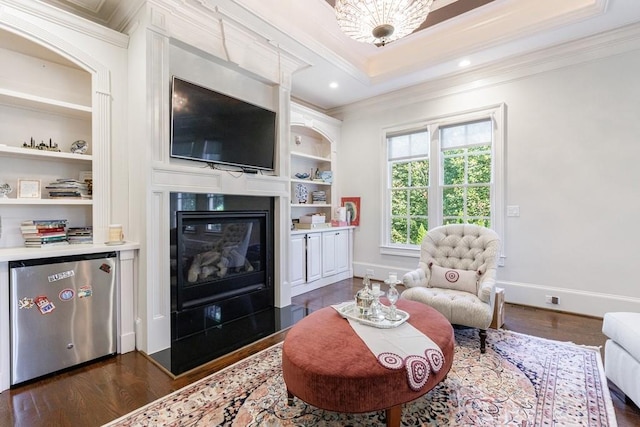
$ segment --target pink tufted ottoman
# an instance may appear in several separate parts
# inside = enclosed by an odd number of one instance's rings
[[[409,386],[405,369],[393,370],[383,367],[345,319],[340,316],[332,307],[327,307],[311,314],[292,327],[284,340],[282,356],[282,370],[291,404],[294,395],[307,403],[322,409],[339,412],[358,413],[386,410],[387,426],[399,426],[401,421],[402,405],[424,395],[445,378],[452,365],[455,339],[451,324],[436,310],[423,304],[407,300],[399,300],[396,306],[410,314],[409,323],[433,340],[441,349],[445,358],[444,367],[436,374],[431,373],[427,383],[418,391],[413,391]]]

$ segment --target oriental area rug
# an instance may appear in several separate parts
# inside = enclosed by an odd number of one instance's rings
[[[477,329],[455,329],[456,345],[453,365],[446,379],[427,394],[403,407],[402,426],[497,426],[508,425],[521,427],[550,425],[571,426],[616,426],[616,419],[598,349],[539,338],[502,330],[488,330],[486,354],[480,354]],[[106,426],[355,426],[385,426],[385,411],[360,414],[344,414],[321,410],[296,399],[294,406],[288,406],[281,368],[281,344],[277,344],[116,420]]]

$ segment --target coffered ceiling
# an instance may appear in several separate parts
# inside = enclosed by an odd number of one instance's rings
[[[248,26],[270,43],[275,43],[305,60],[309,65],[294,74],[292,96],[321,109],[330,109],[421,83],[470,72],[515,58],[526,53],[541,52],[551,47],[575,41],[616,28],[640,22],[640,0],[435,0],[434,9],[421,28],[405,38],[382,47],[360,43],[345,36],[338,27],[333,12],[333,0],[211,0],[193,2],[208,5],[216,4],[252,17]],[[42,0],[42,1],[120,31],[144,0]],[[161,0],[184,4],[192,3],[184,0]],[[462,69],[459,64],[465,58],[470,64]],[[333,82],[337,88],[328,87]]]

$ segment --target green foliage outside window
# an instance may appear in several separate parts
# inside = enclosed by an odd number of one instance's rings
[[[429,164],[428,159],[394,162],[391,166],[391,179],[392,183],[391,194],[391,244],[420,244],[428,228],[428,220],[427,216],[428,206]]]
[[[491,196],[490,192],[491,178],[491,145],[486,145],[452,149],[443,152],[443,218],[445,224],[458,223],[472,223],[489,227],[491,212]]]

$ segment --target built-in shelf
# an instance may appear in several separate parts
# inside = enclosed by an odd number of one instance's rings
[[[53,205],[57,206],[62,205],[90,205],[94,204],[92,199],[65,199],[61,198],[55,199],[39,199],[35,198],[31,199],[27,198],[0,198],[0,205]]]
[[[0,87],[0,104],[7,104],[13,107],[18,107],[41,110],[59,114],[68,115],[77,117],[90,118],[93,109],[89,106],[67,102],[63,101],[39,96],[27,93],[15,91]]]
[[[320,208],[331,207],[331,204],[310,203],[305,203],[307,204],[291,204],[292,207],[301,207],[316,208]]]
[[[59,160],[85,162],[92,162],[94,156],[90,155],[51,151],[28,148],[7,146],[8,145],[0,145],[0,154],[16,157],[27,158],[41,158],[49,160],[54,159]]]
[[[332,184],[333,183],[322,181],[312,180],[306,179],[302,179],[292,178],[291,181],[293,183],[300,183],[308,185],[322,185],[331,186]]]
[[[139,249],[140,246],[138,242],[125,242],[124,244],[115,246],[103,243],[83,244],[73,244],[56,246],[41,248],[31,248],[22,246],[18,247],[0,248],[0,262],[31,259],[47,258],[72,255],[106,252]]]
[[[331,162],[331,159],[329,158],[307,154],[306,153],[291,151],[291,156],[313,160],[327,162]]]

